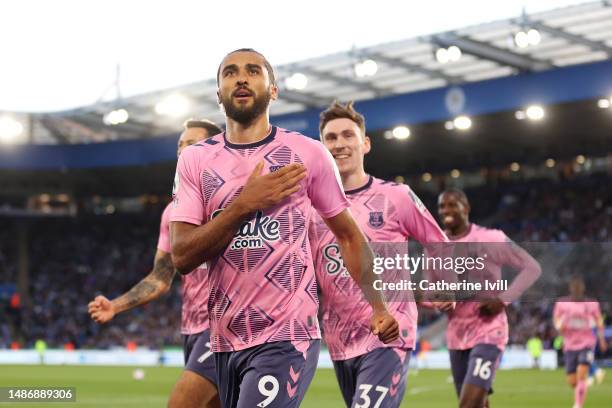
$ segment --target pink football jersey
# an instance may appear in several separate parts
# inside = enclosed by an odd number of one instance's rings
[[[479,301],[458,301],[454,310],[448,313],[447,344],[448,349],[462,350],[472,348],[478,344],[493,344],[503,351],[508,340],[508,322],[505,310],[493,317],[484,317],[479,315]],[[500,243],[511,242],[509,238],[500,230],[486,228],[472,223],[467,234],[452,241],[461,242]],[[495,259],[489,258],[486,263],[486,270],[483,278],[492,281],[502,278],[502,266],[507,265],[520,269],[524,266],[517,263],[511,256],[506,259]],[[494,250],[500,248],[491,244],[490,249]]]
[[[209,328],[209,323],[207,307],[208,295],[208,277],[205,263],[190,274],[181,276],[182,284],[182,308],[181,333],[186,335],[199,333]],[[162,215],[160,227],[160,231],[157,248],[163,252],[171,253],[170,229],[170,220],[172,209],[172,202],[165,207]]]
[[[596,337],[593,331],[597,324],[602,318],[599,304],[596,300],[587,299],[584,301],[573,301],[568,297],[558,299],[555,304],[553,318],[563,338],[563,343],[564,351],[575,351],[587,348],[594,348],[596,344]]]
[[[324,219],[334,217],[347,208],[349,204],[340,186],[339,175],[333,159],[321,143],[297,133],[272,126],[270,134],[261,141],[250,144],[235,144],[228,141],[223,133],[186,148],[179,159],[175,181],[175,200],[171,220],[199,225],[207,222],[216,216],[238,196],[251,173],[259,162],[265,162],[264,173],[273,172],[291,163],[303,163],[307,170],[307,177],[300,182],[301,189],[276,206],[256,213],[243,223],[226,249],[216,257],[208,261],[210,293],[208,308],[210,318],[212,350],[216,352],[237,351],[268,342],[283,341],[306,341],[320,337],[317,315],[318,304],[317,289],[308,236],[308,227],[311,220],[313,206]]]
[[[407,300],[388,303],[389,309],[400,325],[400,337],[392,343],[384,344],[370,330],[370,321],[373,312],[358,286],[350,276],[343,264],[340,254],[340,250],[334,236],[319,216],[313,226],[315,238],[311,241],[315,252],[315,266],[322,297],[323,320],[323,334],[333,360],[345,360],[364,354],[381,347],[414,348],[416,339],[417,317],[416,302]],[[363,187],[345,192],[351,204],[351,213],[370,242],[406,242],[410,237],[420,242],[446,242],[447,238],[427,209],[408,186],[381,180],[370,176],[369,181]]]

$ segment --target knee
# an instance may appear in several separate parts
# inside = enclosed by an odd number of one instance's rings
[[[481,408],[484,406],[479,402],[472,398],[461,398],[459,404],[459,408]]]
[[[568,385],[573,388],[576,386],[577,382],[576,378],[575,377],[573,378],[568,378],[567,381]]]

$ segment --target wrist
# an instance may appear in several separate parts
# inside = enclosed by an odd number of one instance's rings
[[[385,303],[383,302],[375,302],[377,303],[372,303],[371,306],[373,310],[374,314],[379,314],[388,313],[388,310]]]
[[[243,198],[242,200],[240,194],[235,201],[228,207],[237,212],[235,213],[241,217],[245,217],[249,214],[256,210],[251,208],[250,208],[249,204]]]

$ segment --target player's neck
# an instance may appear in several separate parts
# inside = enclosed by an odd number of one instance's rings
[[[447,236],[451,239],[457,239],[461,238],[466,235],[469,232],[471,224],[470,222],[466,222],[468,223],[463,223],[454,228],[450,228],[446,230],[446,232]]]
[[[369,180],[369,176],[362,168],[358,171],[353,173],[347,174],[341,174],[342,183],[344,191],[349,191],[357,189],[365,185]]]
[[[226,116],[226,138],[229,142],[237,144],[248,144],[255,143],[267,137],[271,128],[267,112],[262,114],[249,124],[242,124]]]

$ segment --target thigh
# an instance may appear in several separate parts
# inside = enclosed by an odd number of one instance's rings
[[[494,345],[490,344],[479,344],[470,350],[468,365],[466,375],[464,379],[464,384],[470,384],[481,388],[487,391],[487,394],[491,389],[501,354],[501,350]]]
[[[363,356],[359,356],[354,358],[346,360],[333,361],[334,368],[336,376],[340,389],[342,395],[346,405],[350,406],[352,403],[356,388],[356,383],[359,363]]]
[[[194,373],[206,379],[210,382],[215,385],[217,384],[217,376],[215,359],[211,350],[209,329],[201,332],[201,333],[189,336],[189,342],[186,346],[190,346],[188,350],[186,347],[185,352],[186,360],[185,369]]]
[[[217,386],[221,405],[226,408],[233,408],[237,406],[240,392],[240,381],[238,371],[234,363],[240,356],[240,352],[220,352],[213,355],[215,361],[217,380]]]
[[[249,359],[239,367],[240,385],[239,398],[237,408],[290,408],[299,406],[313,378],[318,360],[320,345],[319,339],[310,342],[302,352],[290,342],[282,342],[268,343],[257,347],[252,353]]]
[[[219,399],[216,385],[206,378],[199,375],[191,371],[185,370],[181,375],[173,390],[168,403],[168,408],[204,408],[221,407]]]
[[[459,396],[467,373],[471,348],[467,350],[449,350],[449,354],[451,366],[451,370],[456,391],[457,396]]]
[[[564,352],[564,356],[565,370],[567,375],[575,374],[577,369],[580,351],[577,351],[569,350]]]
[[[356,386],[351,407],[356,408],[395,408],[399,407],[405,393],[410,354],[410,350],[391,348],[379,348],[363,356],[358,367]]]

